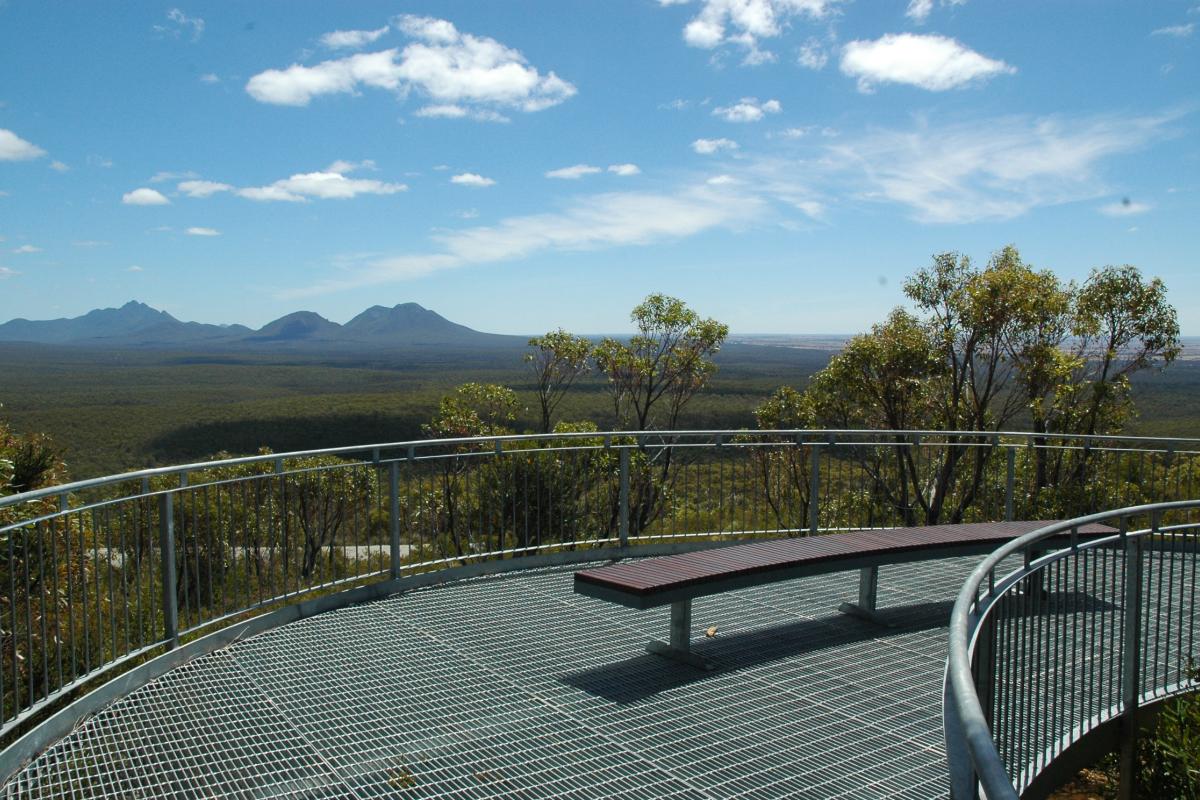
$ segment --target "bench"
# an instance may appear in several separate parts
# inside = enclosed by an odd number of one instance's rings
[[[1002,544],[1053,523],[1049,521],[1010,521],[1006,522],[952,524],[880,530],[869,530],[785,539],[748,542],[666,556],[616,563],[574,573],[574,592],[641,610],[671,604],[669,643],[653,641],[646,646],[650,652],[709,670],[713,665],[690,651],[691,605],[694,598],[805,576],[860,569],[858,603],[842,603],[839,611],[880,623],[884,621],[875,613],[879,565],[991,553]],[[1105,525],[1093,524],[1076,528],[1075,535],[1080,540],[1110,535],[1118,531]],[[1069,535],[1039,543],[1045,552],[1070,545]]]

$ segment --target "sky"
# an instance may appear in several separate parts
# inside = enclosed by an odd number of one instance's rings
[[[959,251],[980,262],[1012,243],[1030,264],[1078,281],[1103,265],[1132,263],[1165,281],[1185,335],[1200,335],[1200,8],[1197,0],[996,2],[977,0],[653,0],[366,2],[87,3],[0,0],[0,318],[54,319],[137,299],[185,320],[256,326],[302,308],[342,323],[370,305],[415,302],[479,330],[530,335],[561,326],[580,333],[624,331],[631,308],[652,291],[668,293],[741,333],[855,333],[904,302],[902,280],[941,251]]]

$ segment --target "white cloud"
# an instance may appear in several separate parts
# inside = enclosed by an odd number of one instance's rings
[[[450,182],[454,184],[477,187],[485,187],[494,185],[497,181],[475,173],[461,173],[451,177]]]
[[[406,191],[408,187],[403,184],[387,183],[371,179],[352,179],[335,172],[314,172],[298,174],[262,187],[252,187],[235,190],[237,195],[259,201],[277,201],[302,202],[309,198],[324,199],[348,199],[362,194],[385,195]]]
[[[491,109],[469,108],[454,104],[436,104],[422,107],[413,114],[418,117],[451,119],[468,118],[480,121],[506,123],[512,121],[508,117]]]
[[[357,162],[338,159],[327,167],[325,171],[340,174],[344,174],[360,170],[377,171],[377,166],[374,160],[370,159],[366,159]]]
[[[51,162],[50,168],[60,173],[64,173],[70,170],[70,167],[65,163],[61,161],[56,160]]]
[[[26,244],[12,250],[13,253],[18,254],[31,254],[41,252],[42,248]]]
[[[186,180],[199,177],[196,173],[190,171],[182,172],[159,171],[149,179],[148,183],[157,183],[172,180]]]
[[[732,45],[742,48],[746,53],[743,64],[761,64],[775,59],[773,54],[759,48],[760,40],[778,37],[787,26],[791,18],[801,16],[819,20],[827,16],[839,0],[702,0],[702,10],[684,27],[683,38],[690,46],[707,49],[713,49],[723,45]]]
[[[114,161],[110,158],[94,154],[89,154],[86,159],[86,163],[90,166],[94,166],[107,169],[114,167]]]
[[[881,131],[852,140],[842,139],[826,148],[826,155],[817,162],[774,165],[775,172],[791,169],[809,179],[816,174],[834,191],[845,192],[848,187],[864,200],[896,203],[908,208],[916,220],[929,223],[956,223],[1011,219],[1037,207],[1090,199],[1109,193],[1098,173],[1102,161],[1110,156],[1132,152],[1167,134],[1166,127],[1178,114],[1146,117],[1108,115],[1082,118],[1036,118],[1017,116],[946,125],[920,125],[914,130]]]
[[[820,41],[814,38],[810,38],[801,48],[797,60],[800,65],[806,68],[814,70],[821,70],[826,66],[829,57]]]
[[[214,73],[207,73],[200,75],[199,80],[203,83],[211,85],[216,84],[220,82],[220,77]]]
[[[735,150],[739,148],[736,142],[726,138],[710,139],[702,139],[695,140],[692,144],[692,148],[696,153],[705,155],[712,154],[725,150]]]
[[[681,111],[686,109],[691,106],[691,101],[678,98],[668,102],[659,104],[658,108],[664,110],[670,110]]]
[[[1124,198],[1120,201],[1107,204],[1098,209],[1101,214],[1112,217],[1120,217],[1133,216],[1143,214],[1151,210],[1152,206],[1148,204],[1132,201],[1128,198]]]
[[[719,227],[738,228],[753,223],[763,212],[764,202],[753,196],[735,196],[702,185],[686,186],[669,193],[610,193],[579,199],[564,210],[505,219],[493,226],[479,226],[435,235],[436,251],[420,254],[407,254],[376,260],[350,276],[280,293],[283,298],[306,297],[354,287],[409,280],[443,270],[530,257],[543,251],[570,252],[649,243],[681,238]]]
[[[205,28],[205,21],[198,17],[189,17],[181,9],[173,8],[166,13],[168,24],[152,26],[155,33],[161,36],[168,35],[178,39],[185,32],[190,31],[192,41],[197,41],[203,33]]]
[[[178,183],[176,189],[190,197],[197,198],[205,198],[220,192],[232,191],[234,187],[228,184],[204,180],[189,180]]]
[[[965,47],[953,39],[935,35],[887,34],[875,41],[858,40],[848,43],[843,50],[840,70],[848,76],[857,78],[859,91],[872,92],[876,84],[889,82],[908,84],[932,91],[941,91],[958,87],[998,75],[1015,73],[1016,69],[1001,61],[988,58]]]
[[[124,271],[137,273],[144,272],[144,268],[138,265],[133,265],[129,267]]]
[[[188,235],[206,237],[215,237],[221,235],[220,231],[212,228],[204,227],[188,227],[185,232]]]
[[[322,45],[331,49],[358,49],[374,42],[384,36],[390,28],[386,25],[378,29],[372,30],[338,30],[322,35],[319,40]]]
[[[521,53],[490,38],[461,33],[449,21],[406,15],[393,20],[393,25],[414,40],[402,50],[395,48],[372,53],[361,53],[308,66],[294,64],[284,70],[270,69],[253,76],[246,85],[246,91],[259,102],[298,106],[308,105],[314,97],[335,93],[353,93],[361,87],[381,88],[403,95],[414,91],[432,101],[420,113],[426,116],[456,116],[455,107],[475,115],[499,117],[498,108],[534,112],[559,104],[577,93],[575,87],[551,72],[544,75],[529,64]]]
[[[602,171],[599,167],[583,164],[577,164],[572,166],[552,170],[545,173],[545,178],[573,180],[576,180],[586,175],[598,173]]]
[[[122,204],[143,206],[162,205],[169,204],[169,200],[162,194],[156,190],[143,187],[129,192],[123,195],[122,200]]]
[[[732,185],[738,183],[737,179],[730,175],[726,174],[722,174],[710,178],[706,180],[707,184],[716,186],[727,185]]]
[[[21,138],[9,130],[0,128],[0,161],[15,161],[36,159],[46,154],[45,150]]]
[[[14,277],[21,274],[20,272],[6,267],[0,266],[0,280],[7,279]]]
[[[730,106],[713,108],[712,114],[722,118],[729,122],[737,122],[742,123],[759,121],[767,114],[779,113],[782,109],[779,101],[774,99],[761,103],[756,98],[747,97]]]
[[[812,125],[807,127],[794,127],[788,128],[769,134],[771,138],[799,139],[805,137],[814,129]]]
[[[99,240],[81,240],[72,242],[72,246],[83,248],[91,248],[105,246],[111,243],[110,242]]]
[[[634,176],[640,174],[641,170],[636,164],[628,163],[616,164],[608,166],[608,171],[622,177]]]
[[[918,24],[922,24],[926,21],[933,10],[935,4],[933,0],[910,0],[905,15]],[[943,7],[948,6],[955,6],[964,4],[967,0],[940,0],[939,5]]]
[[[479,214],[477,209],[471,208],[473,209],[467,209],[454,212],[453,216],[454,216],[460,219],[466,220],[478,218]]]
[[[1154,30],[1151,35],[1162,35],[1180,38],[1186,38],[1192,36],[1195,30],[1195,23],[1182,24],[1164,27]]]

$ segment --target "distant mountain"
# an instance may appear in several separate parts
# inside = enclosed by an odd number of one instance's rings
[[[273,321],[246,337],[245,341],[250,342],[268,341],[288,342],[335,339],[343,327],[330,321],[311,311],[297,311]]]
[[[296,311],[254,330],[242,325],[223,326],[181,321],[169,314],[133,300],[119,308],[97,309],[79,317],[39,321],[16,319],[0,325],[0,342],[17,342],[159,349],[244,350],[248,349],[333,350],[452,346],[492,347],[522,345],[524,338],[483,333],[451,321],[415,303],[403,303],[394,307],[372,306],[342,326],[310,311]]]
[[[403,303],[390,308],[376,305],[365,310],[342,326],[340,336],[343,340],[364,342],[401,340],[413,343],[462,343],[477,340],[482,334],[465,326],[451,322],[440,315],[415,303]]]

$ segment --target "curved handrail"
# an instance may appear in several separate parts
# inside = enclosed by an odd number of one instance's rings
[[[1146,515],[1158,517],[1168,512],[1200,509],[1200,500],[1185,500],[1131,506],[1087,515],[1051,524],[1003,545],[986,558],[970,573],[956,599],[950,616],[947,673],[947,703],[953,705],[952,711],[974,773],[988,800],[1017,800],[1018,796],[994,741],[977,689],[972,669],[972,660],[982,622],[998,598],[1015,585],[1016,580],[1005,580],[1001,590],[990,593],[984,606],[980,607],[980,591],[987,581],[994,581],[995,569],[1008,557],[1029,552],[1039,543],[1085,525]],[[1150,531],[1122,531],[1123,536],[1138,536]]]
[[[405,450],[412,448],[432,449],[458,446],[546,440],[581,440],[602,438],[607,442],[617,438],[678,437],[812,437],[814,441],[843,436],[917,437],[939,436],[989,440],[998,443],[1000,439],[1017,439],[1031,444],[1035,441],[1124,442],[1139,442],[1163,445],[1163,450],[1138,449],[1145,452],[1172,452],[1179,455],[1200,454],[1200,438],[1038,433],[1015,431],[976,431],[853,429],[778,429],[774,430],[728,429],[718,430],[565,432],[545,434],[514,434],[497,436],[410,440],[236,457],[137,470],[73,482],[0,497],[0,508],[110,485],[219,468],[323,456]],[[1193,446],[1197,449],[1180,449],[1177,445]]]

